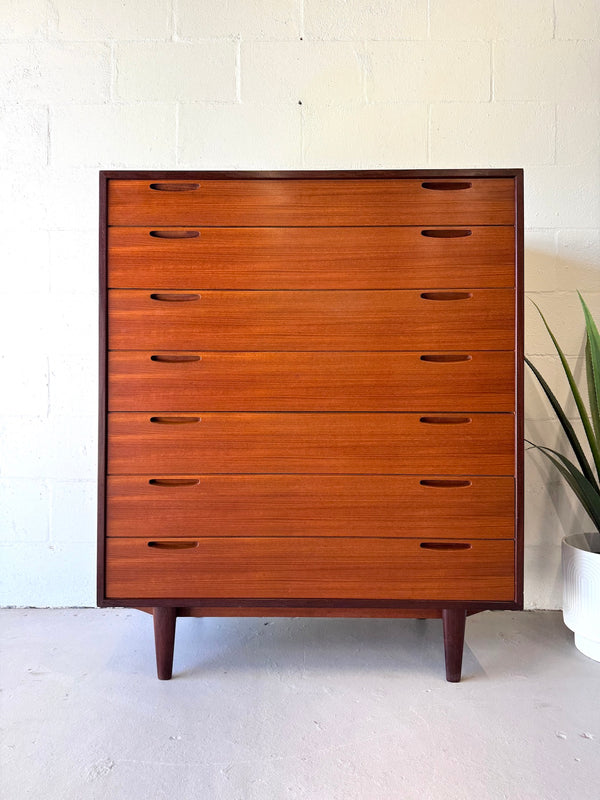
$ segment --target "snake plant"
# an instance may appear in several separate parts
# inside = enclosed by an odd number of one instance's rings
[[[569,384],[583,427],[585,437],[580,440],[566,414],[548,384],[539,371],[528,358],[524,359],[540,384],[556,414],[575,456],[574,461],[550,447],[527,442],[540,450],[553,464],[577,496],[583,508],[594,523],[596,530],[600,532],[600,335],[596,324],[584,300],[578,292],[583,309],[586,330],[585,367],[589,405],[588,411],[565,356],[555,336],[538,306],[534,303],[554,344]],[[586,440],[591,461],[586,454],[584,444]]]

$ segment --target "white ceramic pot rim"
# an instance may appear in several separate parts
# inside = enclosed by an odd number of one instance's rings
[[[589,533],[583,533],[573,534],[563,538],[563,543],[567,546],[594,554],[600,555],[600,533],[596,532]]]

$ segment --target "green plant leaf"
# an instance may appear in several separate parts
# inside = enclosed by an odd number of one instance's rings
[[[600,493],[585,477],[577,467],[567,458],[562,454],[550,448],[538,445],[526,440],[544,454],[554,465],[576,495],[585,511],[593,522],[599,532],[600,530]]]
[[[538,312],[550,336],[561,361],[562,366],[566,376],[580,416],[596,468],[597,473],[600,477],[600,447],[593,430],[588,413],[578,388],[567,360],[557,340],[539,307],[532,301]],[[586,477],[594,483],[597,483],[584,456],[585,465],[587,465],[589,472],[584,468],[584,464],[578,454],[578,460]],[[576,436],[573,432],[581,453],[584,454]]]
[[[598,484],[594,476],[593,472],[582,448],[572,425],[551,389],[539,371],[526,356],[525,361],[537,379],[549,400],[557,416],[580,465],[581,471],[587,480],[598,490]]]
[[[587,340],[586,345],[586,372],[591,416],[597,442],[600,448],[600,333],[586,303],[580,293],[578,293],[583,309],[585,319]],[[597,464],[599,474],[600,476],[600,465]]]
[[[600,400],[595,383],[589,339],[586,343],[585,352],[586,377],[588,392],[591,419],[597,441],[600,442],[600,411],[599,404]]]

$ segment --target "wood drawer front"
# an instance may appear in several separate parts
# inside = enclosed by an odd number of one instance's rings
[[[202,538],[185,540],[111,539],[107,541],[106,568],[106,592],[110,598],[290,598],[491,601],[508,601],[514,598],[514,543],[510,540],[439,541],[412,539],[398,539],[241,537],[237,538]],[[445,549],[461,544],[468,549]]]
[[[513,227],[474,227],[458,228],[377,227],[247,228],[110,228],[108,232],[108,278],[110,287],[172,289],[194,286],[204,289],[371,289],[439,287],[514,287],[515,236]]]
[[[210,411],[403,411],[488,411],[509,412],[514,410],[514,353],[504,351],[461,353],[331,352],[206,353],[112,351],[109,355],[109,410],[114,411],[193,411],[200,408]]]
[[[257,179],[237,180],[200,178],[196,180],[110,180],[108,187],[108,225],[131,226],[161,225],[274,226],[453,225],[514,225],[515,184],[512,178],[440,179]]]
[[[259,291],[253,292],[221,291],[155,292],[116,289],[109,292],[109,345],[110,349],[245,350],[460,350],[464,348],[479,350],[512,350],[514,346],[514,289],[468,289],[457,291]]]
[[[108,417],[108,471],[113,474],[184,473],[360,473],[379,474],[400,473],[513,475],[514,471],[514,415],[505,414],[441,415],[353,413],[212,413],[154,415],[114,412]]]
[[[206,475],[186,476],[159,475],[155,476],[110,476],[107,489],[107,536],[127,537],[330,536],[454,538],[514,538],[514,480],[509,477],[387,476],[275,475]]]

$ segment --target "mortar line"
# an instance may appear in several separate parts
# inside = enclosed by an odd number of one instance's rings
[[[179,167],[179,151],[180,147],[179,134],[180,110],[181,105],[179,101],[176,101],[175,106],[175,165]]]
[[[45,105],[46,113],[46,166],[49,167],[51,160],[51,126],[50,122],[51,112],[50,105]]]
[[[236,103],[242,103],[241,96],[241,38],[238,38],[236,42],[235,63],[235,72],[236,94]]]
[[[426,143],[427,163],[429,167],[431,164],[431,135],[432,113],[432,103],[429,103],[427,107],[427,122],[426,139]]]
[[[558,103],[554,103],[554,113],[553,136],[553,164],[556,165],[558,164]]]
[[[44,484],[46,488],[48,503],[47,512],[46,535],[44,541],[44,545],[50,545],[52,542],[54,517],[55,515],[55,501],[56,479],[52,479],[44,478]]]
[[[46,391],[47,395],[46,412],[46,419],[50,419],[51,407],[51,402],[50,398],[51,390],[51,360],[49,355],[46,355],[47,382],[47,387]]]
[[[304,107],[303,104],[300,108],[300,149],[301,167],[304,168],[305,166],[305,134],[304,129],[305,125],[304,112]]]
[[[489,58],[490,74],[489,97],[489,103],[493,102],[495,98],[495,83],[494,79],[495,75],[494,68],[494,42],[490,40],[490,51]]]
[[[369,57],[367,40],[365,38],[362,42],[363,50],[361,60],[361,77],[363,101],[365,105],[369,105],[368,90],[367,88],[368,84],[368,61]]]
[[[171,4],[170,8],[171,12],[170,17],[171,37],[171,41],[178,41],[177,30],[177,10],[176,6],[177,4],[177,0],[171,0]]]
[[[111,103],[115,102],[116,91],[117,71],[115,48],[115,40],[109,42],[110,48],[110,90],[109,94]]]

